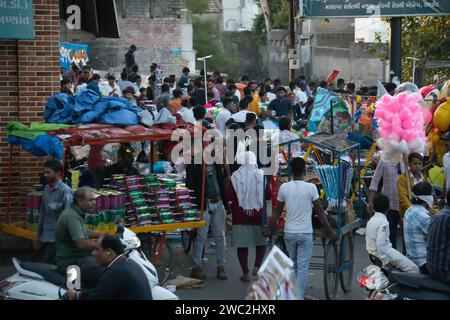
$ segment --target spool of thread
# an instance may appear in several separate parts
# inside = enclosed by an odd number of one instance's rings
[[[34,198],[33,194],[29,193],[29,195],[28,193],[26,197],[26,201],[27,209],[29,210],[33,210],[34,206]]]
[[[111,196],[109,194],[105,194],[101,197],[102,201],[102,209],[105,210],[110,210],[111,208]]]
[[[143,198],[135,198],[132,200],[134,205],[137,206],[141,206],[145,205],[146,200]]]
[[[143,197],[143,192],[141,191],[134,191],[130,192],[130,197],[132,198],[136,198]]]

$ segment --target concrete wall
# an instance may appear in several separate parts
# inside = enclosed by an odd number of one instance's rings
[[[334,69],[341,71],[339,77],[356,83],[357,87],[363,85],[376,85],[376,80],[385,80],[386,70],[385,63],[380,61],[378,52],[372,53],[368,51],[369,45],[362,43],[355,43],[355,28],[354,19],[336,19],[329,22],[322,20],[305,20],[303,23],[303,31],[301,37],[300,45],[302,73],[304,72],[309,78],[316,81],[325,79]]]
[[[259,6],[257,5],[255,0],[222,0],[223,10],[223,29],[226,31],[240,31],[251,30],[253,26],[253,22],[254,18],[259,12]]]
[[[288,53],[287,49],[288,43],[288,30],[273,30],[269,32],[267,42],[265,47],[261,49],[261,53],[263,61],[263,64],[269,76],[273,79],[277,78],[281,79],[282,83],[287,83],[289,75],[288,62]]]

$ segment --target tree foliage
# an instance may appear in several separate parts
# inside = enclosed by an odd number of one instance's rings
[[[209,1],[207,0],[187,0],[187,7],[192,13],[196,14],[200,14],[206,12],[208,9]]]
[[[255,40],[257,44],[265,44],[267,37],[267,30],[276,29],[288,29],[289,25],[289,2],[286,0],[271,0],[265,1],[268,7],[266,10],[269,16],[269,21],[265,21],[264,11],[265,11],[261,3],[261,1],[257,0],[257,4],[260,6],[262,13],[256,16],[254,21],[253,30]]]
[[[402,27],[402,80],[407,81],[412,80],[412,61],[406,59],[406,57],[413,57],[421,59],[416,65],[420,67],[424,67],[426,62],[432,60],[450,60],[450,16],[443,16],[441,17],[409,17],[403,18]],[[425,83],[429,83],[433,82],[433,78],[436,74],[441,77],[450,77],[450,69],[425,69]]]
[[[213,55],[213,57],[207,61],[207,70],[211,71],[216,70],[232,75],[236,75],[239,71],[239,67],[237,55],[233,46],[228,46],[224,47],[222,39],[223,34],[215,21],[203,20],[194,16],[193,21],[193,46],[197,53],[197,57],[200,57],[209,55]],[[197,69],[202,70],[203,68],[203,62],[197,62]]]

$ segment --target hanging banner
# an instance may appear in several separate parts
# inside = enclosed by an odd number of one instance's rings
[[[0,39],[26,39],[30,40],[35,39],[34,18],[32,0],[0,0]]]
[[[446,15],[450,14],[450,0],[411,0],[407,1],[393,0],[304,0],[300,2],[302,15],[309,18],[343,18],[366,17],[393,17],[416,16],[421,16]]]
[[[89,60],[88,53],[88,45],[84,45],[62,42],[60,45],[60,66],[64,68],[67,72],[71,70],[71,66],[74,62],[80,69],[86,65]]]

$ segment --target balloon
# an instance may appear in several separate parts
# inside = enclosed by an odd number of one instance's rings
[[[440,105],[434,114],[433,119],[433,125],[438,129],[443,132],[447,131],[450,126],[450,98],[448,98],[446,102]]]

